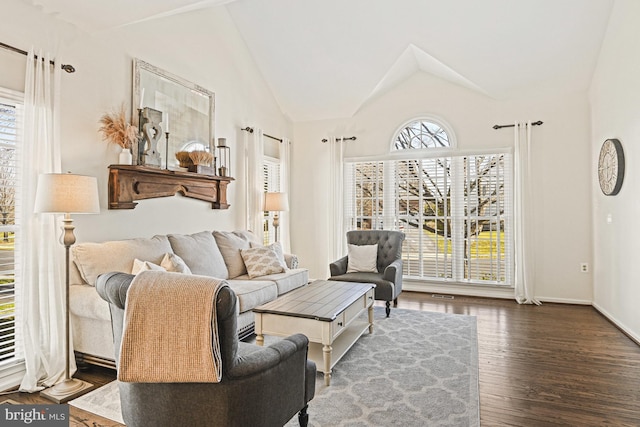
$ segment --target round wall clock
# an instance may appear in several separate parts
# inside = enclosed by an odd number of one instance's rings
[[[598,177],[601,190],[606,195],[615,195],[619,193],[623,182],[625,166],[624,152],[621,144],[618,139],[606,139],[601,148],[598,163]]]

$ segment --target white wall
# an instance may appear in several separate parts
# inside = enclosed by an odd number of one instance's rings
[[[633,0],[616,0],[590,91],[592,129],[591,148],[592,159],[590,168],[593,172],[591,181],[594,208],[593,221],[595,268],[594,285],[594,305],[638,341],[640,341],[640,317],[637,312],[640,299],[640,205],[640,174],[638,170],[640,158],[640,29],[637,23],[640,16],[640,2]],[[618,138],[623,145],[626,165],[624,181],[620,193],[615,196],[603,196],[598,185],[596,171],[598,154],[602,143],[609,138]],[[612,223],[607,222],[607,216],[611,216]]]
[[[533,225],[536,242],[536,296],[547,301],[566,301],[588,303],[592,300],[591,274],[580,273],[580,262],[591,262],[591,204],[590,131],[587,93],[541,94],[534,90],[516,99],[498,101],[423,73],[418,73],[397,87],[369,102],[350,119],[296,123],[294,133],[296,145],[292,155],[296,172],[292,192],[292,210],[305,212],[293,217],[293,244],[304,265],[310,267],[310,277],[328,277],[327,241],[328,229],[328,147],[320,141],[329,136],[357,136],[357,141],[347,143],[346,156],[382,155],[388,152],[394,132],[404,122],[421,114],[432,114],[440,117],[451,125],[461,148],[511,146],[513,138],[513,129],[493,130],[492,125],[512,123],[516,120],[542,120],[545,124],[534,128],[532,149],[536,219]]]
[[[97,241],[169,233],[189,233],[209,229],[228,230],[245,227],[244,167],[243,142],[246,134],[239,129],[246,126],[259,126],[272,135],[291,137],[292,125],[282,114],[271,92],[258,71],[243,41],[224,7],[213,8],[134,25],[94,35],[87,34],[18,0],[3,0],[0,40],[27,51],[32,44],[54,52],[77,69],[75,74],[62,73],[62,140],[63,170],[98,176],[101,205],[101,215],[77,215],[75,219],[78,241]],[[141,201],[134,210],[107,210],[107,189],[108,165],[117,162],[117,149],[104,143],[98,131],[100,115],[124,103],[130,109],[132,82],[132,61],[135,56],[215,92],[216,96],[216,137],[225,137],[232,148],[232,173],[236,180],[229,185],[230,210],[213,210],[209,203],[179,196]],[[0,85],[23,89],[25,56],[0,50]]]

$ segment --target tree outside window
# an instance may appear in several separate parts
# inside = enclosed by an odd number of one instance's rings
[[[509,243],[511,206],[510,194],[511,174],[511,155],[503,151],[487,154],[457,155],[451,144],[452,137],[443,125],[428,120],[415,120],[402,127],[395,136],[392,147],[394,152],[411,151],[413,156],[396,160],[392,154],[387,160],[347,163],[346,215],[349,229],[398,229],[406,234],[403,250],[405,276],[431,280],[473,283],[511,284],[511,247]]]

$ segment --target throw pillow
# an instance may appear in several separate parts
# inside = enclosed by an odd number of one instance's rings
[[[288,269],[287,266],[284,256],[284,254],[282,246],[279,242],[275,242],[271,244],[267,246],[267,247],[271,249],[275,252],[277,257],[280,264],[283,268],[283,271],[286,271]]]
[[[267,247],[273,250],[276,254],[280,263],[286,272],[287,269],[288,271],[288,268],[284,254],[284,252],[282,246],[279,242],[275,242],[267,246],[257,243],[253,243],[252,241],[251,246],[252,248],[265,247]]]
[[[248,274],[251,279],[262,276],[284,272],[284,268],[280,262],[276,253],[272,248],[266,247],[257,247],[241,250],[241,254],[247,269]]]
[[[175,272],[185,274],[192,274],[191,270],[181,257],[173,253],[166,253],[159,265],[169,272]]]
[[[378,246],[377,244],[371,245],[356,245],[348,244],[348,256],[347,273],[356,272],[373,272],[377,273],[377,258]]]
[[[162,271],[167,271],[162,266],[152,263],[148,261],[143,261],[136,258],[134,261],[132,270],[130,274],[137,275],[143,271],[153,270]]]
[[[220,231],[214,231],[213,235],[227,267],[228,271],[228,278],[231,279],[246,274],[247,270],[240,252],[243,249],[250,249],[250,242],[232,232]]]

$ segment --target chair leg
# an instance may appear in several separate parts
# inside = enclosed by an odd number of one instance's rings
[[[308,412],[307,414],[308,405],[305,405],[303,409],[299,412],[298,416],[299,422],[300,427],[307,427],[309,418]]]
[[[396,297],[394,300],[394,307],[397,307],[398,303],[398,299]]]
[[[386,301],[386,306],[385,310],[386,314],[386,317],[389,317],[391,309],[390,311],[390,301]]]

